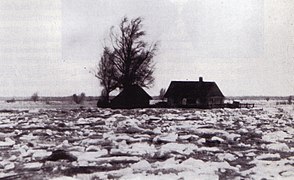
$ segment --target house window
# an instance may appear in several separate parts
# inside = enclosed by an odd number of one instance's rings
[[[184,98],[182,100],[182,105],[187,105],[187,100],[188,99]]]
[[[200,103],[200,101],[198,97],[196,100],[196,104],[199,105]]]

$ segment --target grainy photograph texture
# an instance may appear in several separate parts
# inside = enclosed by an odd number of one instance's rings
[[[71,0],[0,0],[0,179],[7,180],[21,179],[71,180],[120,179],[159,179],[163,180],[196,179],[216,180],[235,179],[294,179],[294,14],[294,1],[288,0]]]

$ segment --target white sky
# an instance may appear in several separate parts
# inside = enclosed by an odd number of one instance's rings
[[[0,0],[0,96],[28,96],[37,91],[42,96],[63,96],[84,92],[88,95],[99,95],[101,89],[97,80],[89,72],[98,62],[102,53],[102,45],[112,25],[118,25],[123,16],[131,18],[140,16],[144,18],[144,27],[148,34],[146,38],[149,42],[160,41],[158,54],[154,59],[156,63],[155,82],[154,86],[147,91],[152,95],[158,95],[160,88],[167,88],[171,80],[197,80],[199,76],[203,76],[205,80],[215,81],[226,96],[235,95],[287,95],[294,94],[294,16],[294,1],[290,0],[167,0],[54,0],[47,1],[40,0]]]

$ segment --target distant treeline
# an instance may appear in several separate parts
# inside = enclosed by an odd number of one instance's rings
[[[56,97],[50,97],[40,96],[38,101],[71,101],[73,100],[73,96]],[[31,101],[31,97],[0,97],[0,101],[5,101],[13,99],[16,101]],[[97,96],[86,96],[85,99],[85,101],[96,101],[100,98]]]
[[[290,96],[228,96],[225,98],[228,100],[288,100]],[[290,95],[293,97],[294,97],[294,95]]]
[[[226,96],[226,100],[288,100],[290,96]],[[73,99],[73,97],[71,96],[57,97],[50,97],[40,96],[39,102],[40,101],[72,101]],[[0,97],[0,101],[5,101],[13,99],[17,101],[30,101],[31,99],[31,97]],[[95,101],[99,99],[101,97],[99,96],[86,96],[85,99],[87,101]],[[158,100],[161,98],[158,96],[152,96],[153,100]],[[110,96],[110,99],[112,99],[116,96]],[[293,100],[294,95],[291,95]]]
[[[68,96],[64,97],[40,97],[41,102],[42,100],[49,101],[71,101],[73,100],[73,96]],[[97,101],[99,98],[100,97],[94,96],[85,96],[85,101],[95,101],[93,100]]]

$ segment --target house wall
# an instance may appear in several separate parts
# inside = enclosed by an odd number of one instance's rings
[[[210,105],[211,104],[223,104],[224,102],[224,98],[222,97],[210,97],[208,101]]]
[[[187,106],[192,107],[194,106],[195,107],[207,108],[214,107],[214,105],[219,105],[224,103],[224,98],[222,97],[206,97],[202,98],[194,97],[196,98],[186,97],[170,97],[167,102],[170,107],[183,107]]]
[[[210,97],[208,103],[209,101],[208,106],[210,108],[219,107],[223,107],[220,105],[224,104],[224,97]]]
[[[143,98],[139,99],[141,98],[132,98],[134,99],[128,98],[121,98],[119,99],[114,100],[116,101],[112,101],[111,106],[113,108],[142,108],[149,107],[149,99]]]
[[[203,98],[199,98],[183,97],[170,97],[167,102],[170,107],[176,107],[191,106],[195,106],[195,107],[199,106],[203,106],[204,104],[208,104],[207,101],[207,99]]]
[[[171,97],[170,96],[167,100],[168,105],[171,107],[178,107],[176,106],[180,104],[179,103],[177,99],[178,98]]]

